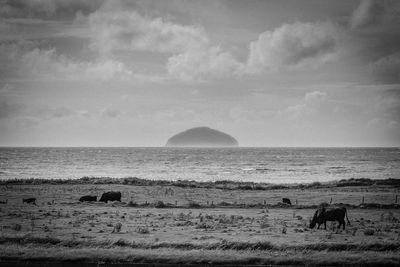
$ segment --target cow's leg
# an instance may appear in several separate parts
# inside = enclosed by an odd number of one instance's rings
[[[338,230],[340,230],[340,226],[342,225],[342,221],[338,220],[339,224],[338,226]]]
[[[326,230],[327,229],[326,220],[324,223],[324,229]]]
[[[344,231],[345,229],[345,222],[344,218],[342,222],[343,228]]]
[[[321,224],[319,222],[318,225],[317,229],[319,229]]]

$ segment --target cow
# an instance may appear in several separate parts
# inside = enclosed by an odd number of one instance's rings
[[[110,191],[108,192],[103,193],[99,201],[107,203],[109,201],[117,201],[121,202],[121,192],[116,192]]]
[[[286,198],[282,198],[282,203],[290,205],[292,205],[290,199]]]
[[[36,202],[36,198],[25,198],[27,199],[22,199],[24,200],[21,202],[26,203],[37,205]]]
[[[8,199],[4,200],[6,201],[0,201],[0,204],[7,204],[8,203]]]
[[[338,229],[340,229],[340,226],[343,225],[343,229],[345,229],[345,219],[344,221],[345,215],[348,223],[349,224],[350,224],[349,220],[347,216],[347,211],[345,207],[334,207],[330,208],[322,207],[317,209],[317,210],[314,214],[313,218],[310,223],[310,228],[313,229],[318,222],[318,226],[317,229],[319,229],[321,224],[324,224],[326,231],[326,222],[329,221],[338,221],[339,223]]]
[[[96,196],[84,195],[86,196],[82,196],[79,200],[80,202],[91,201],[97,201],[97,196]]]

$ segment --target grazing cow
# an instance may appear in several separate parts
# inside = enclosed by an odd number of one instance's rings
[[[285,204],[292,205],[290,199],[286,198],[282,198],[282,202]]]
[[[8,203],[8,199],[4,200],[6,201],[0,201],[0,204],[7,204]]]
[[[23,199],[23,203],[28,203],[32,204],[37,205],[36,202],[36,198],[25,198],[27,199]]]
[[[318,225],[317,229],[319,229],[321,224],[324,224],[326,231],[326,222],[329,221],[338,221],[339,223],[338,229],[340,229],[340,226],[343,225],[343,229],[345,229],[345,221],[344,219],[346,215],[346,218],[349,225],[350,223],[347,216],[347,211],[345,207],[339,207],[327,208],[323,207],[318,209],[317,210],[314,214],[312,221],[310,223],[310,228],[314,228],[317,223],[318,223]]]
[[[101,202],[105,202],[107,203],[109,201],[117,201],[121,202],[121,192],[117,192],[109,191],[111,192],[107,192],[103,193],[99,201]]]
[[[82,196],[79,200],[80,202],[91,201],[97,201],[97,196],[96,196],[84,195],[86,196]]]

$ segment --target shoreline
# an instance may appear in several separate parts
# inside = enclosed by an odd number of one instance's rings
[[[336,180],[324,182],[296,183],[285,183],[279,184],[259,182],[231,181],[232,180],[209,181],[202,182],[193,180],[156,180],[133,177],[118,178],[108,177],[81,177],[83,178],[71,179],[57,179],[29,178],[25,179],[21,178],[16,178],[0,180],[0,185],[45,185],[47,184],[60,185],[64,184],[69,185],[77,185],[82,184],[86,185],[91,184],[107,184],[111,185],[116,184],[138,186],[171,186],[185,188],[209,188],[229,190],[259,190],[263,191],[267,190],[286,189],[315,189],[341,187],[379,186],[389,186],[395,188],[400,188],[400,178],[373,179],[367,178],[355,178]]]

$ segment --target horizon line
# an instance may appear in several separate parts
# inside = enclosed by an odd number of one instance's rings
[[[228,148],[232,149],[249,148],[400,148],[400,146],[224,146],[167,146],[17,146],[6,146],[0,145],[0,148],[168,148],[172,149],[199,148],[199,149],[206,148],[220,148],[224,149]]]

